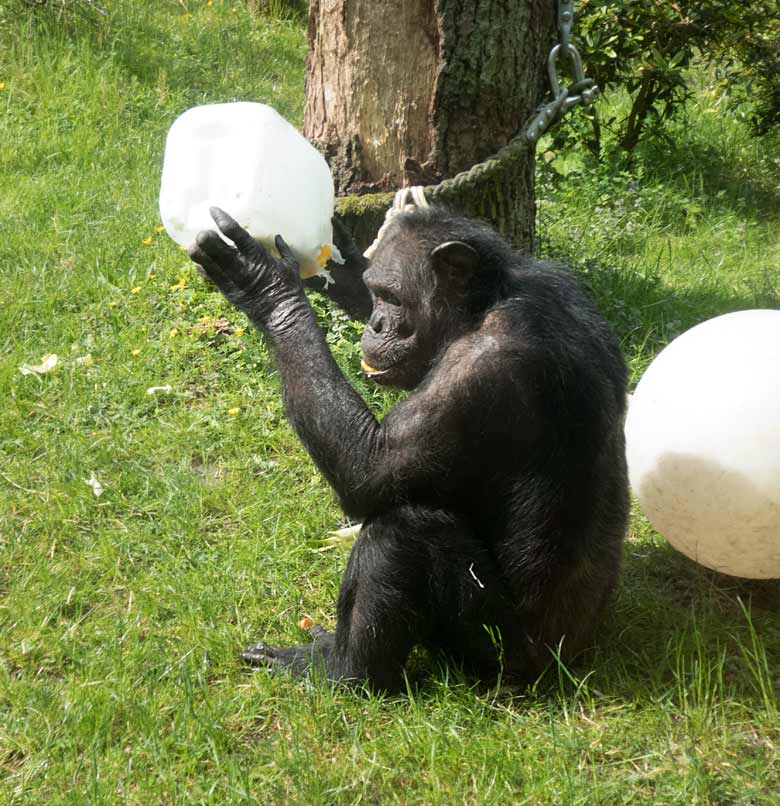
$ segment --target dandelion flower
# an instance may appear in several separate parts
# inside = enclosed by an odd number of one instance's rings
[[[161,225],[156,227],[155,228],[155,232],[159,234],[163,232],[165,228],[163,228],[165,227]]]
[[[4,90],[6,86],[5,82],[0,82],[0,90]]]
[[[244,333],[245,331],[243,327],[239,327],[235,329],[234,334],[235,336],[240,338]]]
[[[148,275],[148,279],[152,280],[155,279],[156,279],[157,275],[154,273],[152,273]]]
[[[169,333],[169,337],[172,338],[176,337],[178,335],[178,331],[177,328],[172,328]]]
[[[153,242],[153,237],[149,236],[142,240],[143,245],[151,245]]]
[[[231,407],[233,408],[228,409],[228,414],[231,415],[237,415],[240,411],[240,407]]]
[[[133,287],[130,291],[131,294],[137,294],[141,291],[141,287],[137,286],[135,287]]]
[[[183,290],[186,285],[186,277],[180,277],[179,282],[170,286],[171,290]]]
[[[136,348],[131,351],[131,355],[134,356],[138,356],[141,352],[141,350]]]

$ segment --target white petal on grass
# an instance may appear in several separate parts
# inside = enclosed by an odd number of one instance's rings
[[[23,364],[19,367],[19,371],[24,375],[34,375],[39,376],[47,373],[53,370],[57,365],[59,360],[57,354],[46,354],[41,359],[41,363],[37,365]]]
[[[149,387],[146,391],[146,395],[153,395],[159,392],[169,393],[173,390],[171,385],[164,385],[162,386],[157,386]]]
[[[84,481],[87,485],[91,487],[93,494],[98,498],[103,492],[103,488],[102,484],[98,481],[93,472],[89,479],[84,479]]]
[[[327,537],[319,541],[320,547],[317,551],[327,551],[335,548],[346,550],[350,548],[356,540],[362,526],[362,522],[347,527],[329,532]]]

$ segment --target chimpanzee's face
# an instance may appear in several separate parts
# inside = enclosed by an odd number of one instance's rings
[[[396,228],[384,237],[370,266],[363,277],[373,299],[373,309],[362,338],[363,369],[366,374],[382,384],[408,389],[414,388],[421,382],[443,348],[454,338],[463,322],[460,312],[466,293],[466,282],[478,264],[478,257],[472,248],[460,242],[449,242],[439,245],[423,244]]]
[[[410,278],[404,276],[404,268],[397,256],[383,249],[363,276],[371,295],[374,306],[361,341],[364,372],[379,383],[409,389],[414,388],[423,378],[431,358],[425,344],[425,309],[424,300],[425,288],[410,288]]]

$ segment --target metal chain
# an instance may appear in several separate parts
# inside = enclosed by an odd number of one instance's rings
[[[558,27],[560,35],[560,43],[561,47],[564,52],[568,51],[570,44],[570,38],[574,17],[574,4],[573,0],[560,0],[558,10]]]
[[[574,0],[558,0],[558,19],[559,41],[552,49],[548,58],[548,75],[554,100],[544,106],[534,118],[526,131],[526,137],[534,145],[544,132],[568,110],[577,105],[591,105],[598,94],[598,88],[593,80],[585,77],[580,54],[570,41],[574,17]],[[575,82],[567,89],[561,88],[557,66],[559,58],[567,58],[571,63]]]

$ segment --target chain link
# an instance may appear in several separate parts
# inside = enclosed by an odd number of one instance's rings
[[[558,0],[558,19],[559,41],[552,49],[548,58],[548,76],[554,100],[544,106],[532,120],[526,131],[526,138],[534,145],[547,129],[571,108],[579,104],[590,105],[598,95],[598,88],[593,80],[585,77],[580,54],[570,41],[574,17],[574,0]],[[567,58],[572,67],[574,82],[568,89],[561,88],[558,70],[558,61]]]
[[[565,53],[570,45],[570,37],[574,19],[574,0],[560,0],[558,10],[558,27],[560,35],[560,45]]]

